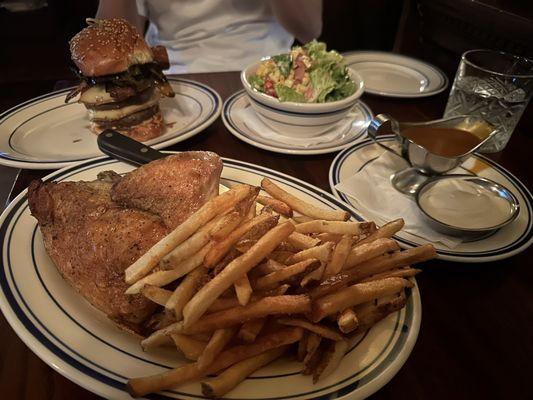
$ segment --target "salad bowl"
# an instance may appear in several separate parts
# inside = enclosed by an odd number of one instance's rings
[[[249,78],[254,75],[260,65],[266,58],[247,67],[241,73],[241,81],[250,101],[252,107],[262,122],[277,132],[282,134],[301,138],[318,136],[328,131],[337,123],[346,117],[364,91],[364,83],[360,75],[351,69],[347,68],[349,77],[355,84],[355,92],[348,97],[338,100],[321,103],[311,103],[288,101],[281,101],[277,98],[261,92],[251,86]]]

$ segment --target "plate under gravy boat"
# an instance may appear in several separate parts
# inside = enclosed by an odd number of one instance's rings
[[[86,107],[76,102],[64,103],[66,95],[72,88],[68,88],[37,97],[10,109],[0,115],[0,165],[18,168],[35,169],[52,169],[61,168],[77,162],[103,155],[97,145],[96,135],[89,130],[89,122]],[[222,102],[217,92],[202,83],[184,79],[168,78],[176,94],[175,98],[162,98],[160,105],[167,126],[164,134],[145,143],[159,150],[185,140],[199,133],[213,122],[221,114]]]
[[[391,97],[410,98],[426,97],[442,92],[448,85],[448,78],[440,69],[426,62],[394,53],[374,51],[356,51],[343,54],[345,64],[360,74],[364,79],[366,93]]]
[[[480,154],[474,154],[458,168],[449,173],[471,174],[490,179],[506,187],[518,199],[520,210],[517,217],[513,222],[498,230],[489,236],[476,240],[466,241],[451,249],[439,243],[434,243],[437,250],[438,258],[451,261],[475,263],[495,261],[510,257],[527,249],[533,242],[533,196],[526,186],[508,171],[490,159]],[[334,188],[340,181],[354,174],[370,162],[380,156],[385,150],[368,138],[360,143],[339,153],[332,163],[329,172],[330,187],[335,196],[355,208],[359,214],[365,218],[369,218],[370,212],[362,207],[351,197]],[[402,247],[408,248],[427,243],[427,241],[417,236],[401,231],[394,237]],[[394,141],[392,134],[377,138],[381,142],[390,146]]]
[[[2,215],[0,222],[0,234],[3,245],[0,272],[0,307],[11,326],[28,347],[56,371],[83,387],[107,399],[132,399],[124,389],[127,378],[158,373],[186,362],[173,348],[163,348],[147,352],[141,350],[139,338],[116,327],[105,315],[94,308],[77,293],[62,277],[46,253],[36,221],[30,214],[26,190],[14,199]],[[407,359],[416,341],[421,321],[421,303],[418,288],[414,279],[415,286],[408,292],[408,300],[405,308],[388,316],[365,333],[354,338],[349,351],[333,374],[313,385],[311,377],[300,375],[302,365],[287,358],[280,360],[254,373],[228,394],[226,399],[241,400],[258,400],[363,399],[380,389],[396,374]],[[228,187],[241,183],[260,185],[262,177],[267,177],[291,193],[319,207],[347,210],[355,220],[359,218],[353,209],[330,194],[305,182],[267,168],[225,158],[221,184]],[[45,177],[46,181],[65,181],[94,180],[99,172],[111,169],[119,173],[129,172],[134,167],[105,157],[83,161],[75,166],[65,168]],[[171,390],[148,396],[147,398],[203,399],[199,382],[192,382]]]
[[[350,146],[366,137],[367,128],[373,117],[372,111],[364,102],[358,101],[351,110],[348,118],[354,120],[347,129],[335,139],[331,141],[310,145],[306,147],[294,144],[288,144],[272,139],[268,139],[257,133],[243,121],[234,115],[240,110],[250,106],[248,97],[244,90],[235,93],[226,100],[223,107],[222,116],[223,121],[227,129],[235,136],[241,140],[253,146],[274,152],[285,154],[304,155],[325,154],[341,150]],[[265,126],[266,131],[272,129]]]

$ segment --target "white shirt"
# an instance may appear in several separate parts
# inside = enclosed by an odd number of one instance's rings
[[[274,18],[268,0],[136,0],[139,14],[148,18],[150,23],[145,39],[151,46],[162,45],[167,48],[171,67],[166,73],[206,72],[240,70],[264,56],[280,54],[288,51],[294,39]]]

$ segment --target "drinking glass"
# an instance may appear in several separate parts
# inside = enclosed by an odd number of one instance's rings
[[[491,153],[503,150],[511,137],[513,131],[533,94],[533,61],[529,59],[502,52],[489,50],[471,50],[463,53],[455,78],[444,114],[445,118],[464,114],[478,116],[497,128],[498,132],[477,151]]]

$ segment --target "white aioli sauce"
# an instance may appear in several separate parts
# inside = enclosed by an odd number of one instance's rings
[[[470,229],[481,229],[496,226],[506,221],[511,213],[511,206],[509,202],[481,186],[466,180],[449,178],[439,180],[423,193],[419,200],[420,206],[425,212],[440,222],[456,227]]]

